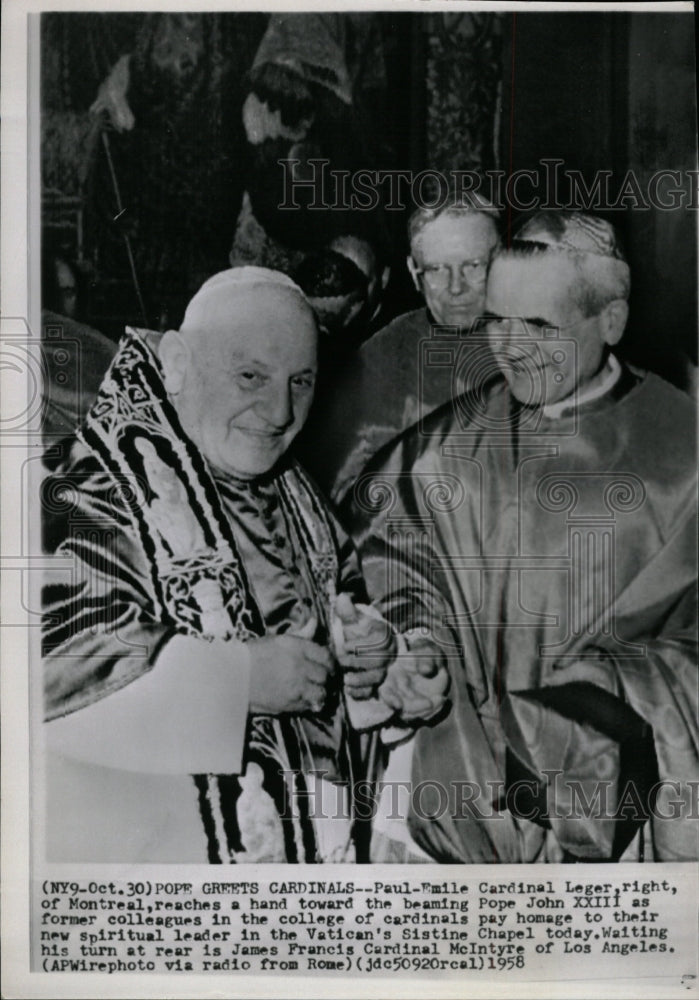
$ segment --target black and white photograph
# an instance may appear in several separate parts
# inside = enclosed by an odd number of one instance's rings
[[[91,974],[106,974],[104,996],[158,996],[147,975],[200,974],[217,996],[242,996],[239,974],[259,977],[257,990],[303,989],[309,997],[433,989],[435,996],[476,996],[491,983],[523,990],[567,980],[628,997],[696,995],[699,834],[699,665],[697,651],[697,214],[699,203],[694,16],[692,4],[363,3],[298,6],[59,4],[10,0],[3,6],[2,433],[4,742],[23,763],[4,811],[5,852],[23,843],[25,876],[14,866],[10,897],[29,965],[4,996],[63,996],[71,977],[87,992]]]

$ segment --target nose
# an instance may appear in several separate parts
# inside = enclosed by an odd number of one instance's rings
[[[277,430],[282,430],[289,426],[294,421],[294,410],[290,385],[286,385],[276,386],[273,392],[269,393],[268,398],[262,401],[262,414],[270,425]]]
[[[449,267],[449,290],[451,295],[456,296],[460,294],[469,284],[468,280],[463,273],[461,266],[457,265]]]

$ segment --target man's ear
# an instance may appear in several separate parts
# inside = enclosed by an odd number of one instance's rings
[[[613,346],[619,342],[624,332],[626,326],[628,315],[628,304],[626,300],[622,299],[617,299],[607,304],[600,315],[604,340],[608,345]]]
[[[420,294],[421,290],[419,282],[418,269],[413,257],[409,255],[406,260],[408,270],[412,278],[414,286]]]
[[[191,354],[190,346],[178,331],[169,330],[163,334],[159,347],[159,356],[164,370],[164,384],[167,392],[171,395],[177,395],[181,390],[185,375],[189,365]]]

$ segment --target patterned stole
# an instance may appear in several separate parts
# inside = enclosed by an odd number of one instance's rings
[[[209,639],[252,639],[265,634],[265,624],[251,590],[230,525],[206,462],[184,432],[166,392],[159,360],[144,341],[146,332],[128,328],[79,436],[115,482],[115,498],[124,503],[132,518],[151,572],[152,587],[160,620],[183,633]],[[331,717],[251,716],[246,737],[246,765],[256,764],[262,777],[260,787],[246,794],[245,778],[227,775],[194,775],[211,863],[231,863],[246,851],[238,816],[254,812],[259,803],[245,801],[245,797],[271,796],[287,861],[310,862],[329,860],[320,856],[309,808],[305,774],[316,769],[344,771],[341,707]],[[336,545],[325,508],[299,467],[285,471],[277,481],[281,501],[297,532],[321,606],[328,634],[338,566]]]

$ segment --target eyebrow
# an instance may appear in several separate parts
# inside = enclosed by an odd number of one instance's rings
[[[243,354],[239,352],[235,352],[230,355],[230,359],[233,364],[239,364],[259,367],[269,371],[269,367],[266,363],[259,359],[247,357]]]
[[[484,311],[483,318],[487,320],[519,319],[526,324],[530,324],[545,327],[555,328],[557,324],[545,318],[539,317],[528,317],[506,316],[488,311]]]
[[[549,327],[556,327],[557,325],[548,319],[539,317],[528,317],[523,319],[524,323],[529,323],[540,326]]]
[[[261,369],[264,373],[270,373],[274,369],[260,359],[251,358],[247,358],[236,352],[231,358],[233,366],[241,365],[244,367],[253,367]],[[317,367],[307,366],[306,367],[292,373],[292,376],[308,373],[317,374]]]

